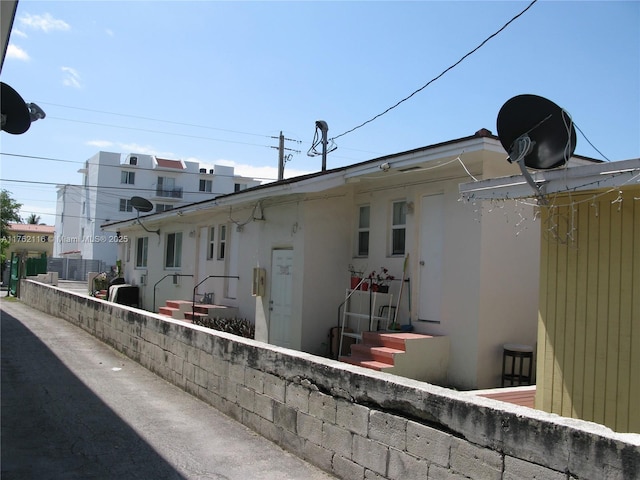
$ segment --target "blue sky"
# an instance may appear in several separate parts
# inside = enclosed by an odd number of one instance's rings
[[[479,44],[527,6],[529,1],[294,2],[140,1],[20,1],[0,79],[17,90],[27,102],[37,102],[48,114],[22,135],[0,134],[0,184],[24,205],[22,215],[37,213],[48,224],[55,223],[56,184],[80,184],[80,164],[100,150],[128,153],[150,153],[169,158],[234,165],[238,174],[275,179],[277,170],[277,136],[280,132],[302,143],[287,142],[286,147],[301,150],[286,164],[285,177],[320,170],[321,159],[305,155],[313,139],[316,119],[328,122],[330,137],[337,136],[371,118],[417,90]],[[384,116],[335,140],[339,148],[328,156],[329,169],[469,135],[485,126],[496,134],[497,111],[511,97],[525,92],[546,97],[566,109],[590,141],[609,159],[616,161],[640,156],[640,1],[538,1],[516,21],[450,72]],[[576,153],[603,159],[579,133]]]

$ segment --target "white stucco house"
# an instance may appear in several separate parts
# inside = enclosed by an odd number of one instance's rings
[[[409,253],[404,294],[396,305],[402,281],[392,281],[390,293],[402,324],[411,319],[414,332],[448,337],[450,345],[445,384],[462,389],[490,388],[500,385],[503,343],[536,344],[539,260],[539,222],[534,221],[533,206],[509,201],[496,208],[459,201],[458,185],[469,180],[516,174],[519,168],[510,164],[498,139],[484,128],[473,135],[340,168],[274,182],[168,211],[140,217],[145,229],[134,219],[106,224],[103,228],[127,237],[127,242],[120,245],[119,257],[123,262],[126,282],[140,286],[142,308],[155,311],[169,299],[191,300],[195,286],[198,294],[213,293],[215,304],[237,307],[240,316],[255,322],[257,340],[315,354],[326,355],[329,330],[339,324],[339,308],[349,287],[349,264],[366,273],[384,267],[397,279],[401,279],[405,257]],[[252,296],[253,272],[257,267],[265,273],[264,291]],[[572,162],[583,163],[589,160],[573,158]]]
[[[56,212],[56,239],[53,253],[55,257],[71,257],[102,261],[114,266],[117,255],[117,242],[111,241],[100,226],[104,223],[135,217],[136,213],[130,202],[130,198],[136,195],[148,198],[153,202],[154,211],[159,212],[258,185],[260,181],[235,175],[233,167],[217,165],[212,169],[204,169],[196,162],[160,158],[153,155],[131,153],[126,155],[118,153],[101,151],[85,161],[83,168],[78,171],[82,176],[82,185],[58,185]]]

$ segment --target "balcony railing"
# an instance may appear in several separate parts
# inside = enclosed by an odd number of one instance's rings
[[[182,187],[180,187],[169,189],[157,187],[156,190],[156,196],[160,197],[171,198],[183,198],[183,191]]]

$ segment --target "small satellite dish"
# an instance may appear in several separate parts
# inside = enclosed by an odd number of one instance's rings
[[[30,128],[31,122],[30,111],[22,97],[11,87],[3,82],[0,82],[1,130],[11,134],[21,134],[25,132]]]
[[[153,210],[153,204],[148,200],[142,197],[137,196],[133,196],[130,200],[131,205],[137,212],[137,221],[140,226],[146,231],[150,233],[156,233],[160,237],[160,230],[150,231],[140,220],[140,212],[146,213]]]
[[[574,152],[576,145],[576,135],[572,120],[568,113],[550,100],[536,95],[525,94],[511,98],[503,105],[498,114],[497,121],[497,129],[499,138],[503,146],[508,153],[510,162],[519,162],[521,156],[526,166],[533,169],[551,169],[562,165],[567,162]]]
[[[131,206],[139,212],[147,213],[153,210],[153,204],[148,200],[142,197],[137,196],[133,196],[130,200]]]

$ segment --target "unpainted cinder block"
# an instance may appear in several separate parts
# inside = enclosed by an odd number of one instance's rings
[[[387,477],[392,479],[413,480],[422,480],[427,477],[429,465],[425,460],[421,460],[416,457],[401,451],[391,448],[389,450],[389,461]]]
[[[450,458],[450,465],[452,470],[457,473],[462,473],[468,477],[477,480],[501,480],[502,474],[503,459],[501,453],[492,450],[474,445],[462,439],[453,438],[452,442]]]
[[[391,445],[400,450],[405,450],[406,444],[406,439],[407,419],[375,410],[371,410],[369,418],[369,432],[368,437],[386,444]]]
[[[367,438],[362,437],[354,434],[352,452],[352,459],[357,463],[382,475],[386,474],[387,461],[388,455],[388,446]]]
[[[505,467],[502,480],[519,480],[523,479],[534,480],[566,480],[567,477],[565,473],[560,472],[535,464],[519,459],[508,456],[504,457]]]
[[[311,441],[318,445],[322,444],[322,420],[311,415],[300,412],[297,413],[297,432],[301,437]]]
[[[336,424],[336,401],[332,396],[315,391],[311,391],[309,398],[309,413],[314,416],[328,422]]]
[[[333,455],[332,470],[339,478],[354,480],[364,480],[364,467],[348,459],[337,454]]]
[[[339,426],[344,427],[354,433],[364,437],[368,437],[369,417],[370,409],[364,406],[349,402],[345,400],[337,400],[336,423]]]

